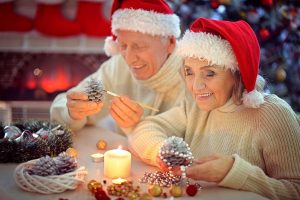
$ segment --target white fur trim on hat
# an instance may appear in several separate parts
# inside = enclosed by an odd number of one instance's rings
[[[237,60],[231,46],[229,42],[216,35],[210,33],[200,32],[192,32],[188,30],[185,33],[182,39],[178,42],[177,54],[183,57],[190,57],[208,60],[209,64],[216,65],[222,65],[226,68],[230,69],[234,71],[239,69]]]
[[[36,0],[37,3],[50,4],[48,5],[58,4],[63,2],[66,0]]]
[[[105,40],[104,47],[105,54],[108,56],[111,56],[119,53],[119,50],[117,42],[115,40],[114,41],[112,36],[111,35],[109,38],[108,36]]]
[[[263,93],[256,91],[258,90],[254,90],[250,92],[244,91],[243,94],[242,100],[244,105],[247,107],[252,108],[257,108],[262,104],[264,103],[264,98]]]
[[[118,29],[134,31],[152,35],[169,36],[174,36],[177,38],[179,37],[181,32],[180,29],[180,21],[178,16],[174,14],[163,14],[151,11],[148,11],[140,9],[120,9],[116,10],[112,16],[112,33],[116,35],[116,30]]]

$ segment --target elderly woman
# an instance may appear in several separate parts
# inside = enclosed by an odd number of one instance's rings
[[[128,136],[132,150],[146,162],[153,165],[158,165],[157,156],[162,143],[167,137],[174,135],[183,138],[188,143],[195,158],[192,166],[186,169],[186,175],[192,179],[214,182],[221,186],[235,189],[255,192],[272,199],[300,199],[300,127],[295,114],[289,105],[274,94],[264,94],[262,90],[264,83],[263,78],[258,75],[260,49],[255,34],[249,25],[243,21],[234,22],[213,20],[200,18],[193,23],[178,45],[178,54],[184,57],[184,65],[182,71],[186,85],[190,93],[181,105],[159,115],[147,118],[137,126],[133,133]]]
[[[164,0],[140,1],[132,0],[114,0],[111,11],[112,17],[112,37],[107,38],[105,45],[105,50],[108,55],[113,55],[111,58],[102,64],[98,71],[92,74],[66,93],[59,94],[54,100],[50,110],[51,115],[51,119],[67,125],[73,130],[78,130],[89,124],[94,124],[110,114],[118,126],[118,132],[123,133],[130,132],[140,120],[147,116],[151,116],[167,110],[178,104],[184,96],[184,85],[178,72],[183,63],[182,58],[176,56],[174,53],[176,46],[176,38],[180,36],[180,22],[178,16],[174,14],[172,10]],[[88,96],[84,92],[90,78],[102,81],[105,89],[123,96],[110,99],[106,94],[102,102],[96,103],[88,100]],[[158,112],[143,108],[134,101],[142,102],[159,110]]]

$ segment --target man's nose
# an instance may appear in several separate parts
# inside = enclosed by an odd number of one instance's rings
[[[124,56],[126,61],[128,65],[131,65],[137,61],[138,57],[136,51],[130,48],[127,48],[125,52],[125,55]]]

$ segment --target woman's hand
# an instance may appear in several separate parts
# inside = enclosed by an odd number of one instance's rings
[[[67,103],[66,103],[70,117],[73,119],[78,120],[82,119],[90,115],[94,114],[98,112],[102,109],[103,105],[102,101],[98,103],[94,102],[88,100],[88,96],[83,92],[69,91],[67,94]]]
[[[193,164],[190,168],[189,166],[186,170],[186,176],[195,180],[201,180],[209,182],[215,182],[217,183],[223,180],[232,167],[234,162],[234,160],[232,156],[223,155],[219,154],[213,154],[213,155],[205,157],[200,159],[194,160]]]
[[[127,96],[123,96],[119,97],[115,97],[112,101],[110,109],[110,113],[116,122],[120,127],[127,128],[135,126],[140,120],[144,112],[142,107],[128,98]]]

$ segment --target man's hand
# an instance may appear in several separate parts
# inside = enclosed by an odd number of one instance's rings
[[[193,163],[194,165],[186,169],[186,173],[187,177],[197,180],[201,180],[209,182],[215,182],[217,183],[223,180],[232,167],[234,162],[234,160],[232,156],[223,155],[219,154],[213,154],[215,155],[208,156],[201,159],[196,160],[195,159]]]
[[[110,113],[118,125],[123,128],[127,128],[135,126],[140,120],[143,114],[143,109],[142,107],[125,96],[120,96],[122,97],[115,97],[112,101],[110,109]]]
[[[98,103],[93,102],[88,100],[88,96],[83,92],[79,92],[71,91],[67,93],[67,105],[66,103],[69,113],[69,114],[72,119],[79,120],[84,118],[90,115],[94,114],[98,112],[102,109],[103,105],[103,103],[102,102]]]

